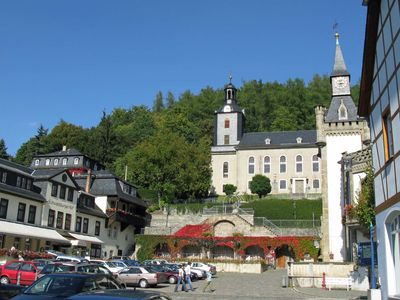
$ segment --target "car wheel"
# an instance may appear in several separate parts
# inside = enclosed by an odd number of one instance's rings
[[[143,279],[139,281],[139,286],[142,288],[147,288],[148,287],[148,283],[147,280]]]
[[[170,276],[168,279],[169,283],[171,284],[175,284],[177,282],[177,278],[173,276]]]
[[[0,283],[3,284],[9,284],[10,282],[8,277],[4,276],[0,278]]]
[[[193,279],[196,280],[198,280],[198,277],[196,273],[193,274]]]

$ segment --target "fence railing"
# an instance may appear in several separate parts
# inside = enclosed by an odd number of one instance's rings
[[[305,220],[293,219],[291,220],[285,219],[281,220],[269,220],[277,226],[281,228],[311,228],[320,227],[321,223],[320,219],[309,220]]]

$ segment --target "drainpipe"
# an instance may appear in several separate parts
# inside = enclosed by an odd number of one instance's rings
[[[88,170],[88,171],[86,183],[85,190],[86,193],[89,193],[90,192],[91,180],[91,169]]]

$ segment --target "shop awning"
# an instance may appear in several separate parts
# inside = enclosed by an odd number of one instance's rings
[[[49,241],[58,242],[62,244],[70,244],[70,240],[66,239],[55,230],[41,227],[28,225],[24,224],[4,221],[0,221],[0,233],[8,235],[12,235],[30,238],[37,238],[43,240]]]
[[[103,241],[96,237],[85,235],[78,234],[74,233],[69,233],[69,235],[73,237],[76,240],[70,240],[71,244],[74,246],[79,246],[88,247],[88,244],[86,243],[92,243],[101,244],[105,243]]]

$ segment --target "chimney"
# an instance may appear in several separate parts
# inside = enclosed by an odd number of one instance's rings
[[[63,151],[65,152],[67,150],[67,146],[65,145],[63,145],[62,150]]]
[[[91,169],[89,169],[87,175],[86,185],[85,188],[85,192],[89,193],[90,192],[91,180]]]

